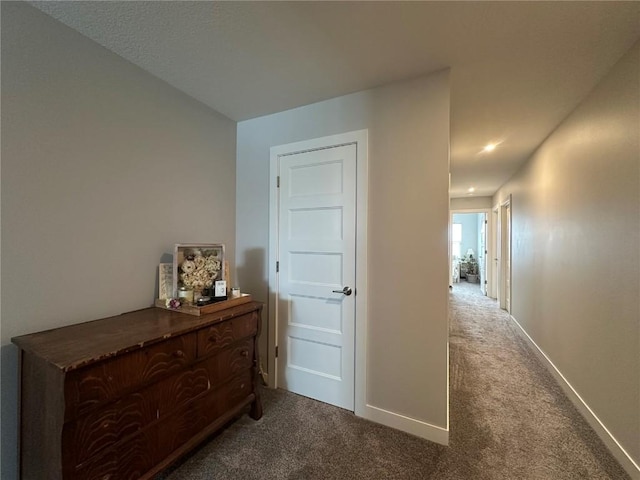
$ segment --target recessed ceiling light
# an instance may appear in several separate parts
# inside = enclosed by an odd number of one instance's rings
[[[496,149],[496,144],[492,143],[488,143],[483,149],[484,152],[490,152]]]
[[[475,187],[470,187],[469,189],[468,187],[468,192],[471,193],[473,193],[475,191]]]

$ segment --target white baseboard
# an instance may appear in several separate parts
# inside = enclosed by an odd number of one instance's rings
[[[545,366],[552,374],[570,400],[605,444],[612,454],[630,476],[635,480],[640,480],[640,467],[631,457],[604,425],[587,404],[543,351],[528,334],[515,318],[511,315],[511,319],[518,328],[520,335],[524,339],[532,346],[533,350]]]
[[[393,428],[400,430],[425,439],[443,445],[448,445],[449,439],[449,432],[447,429],[429,424],[425,422],[369,405],[366,405],[363,412],[362,418]]]

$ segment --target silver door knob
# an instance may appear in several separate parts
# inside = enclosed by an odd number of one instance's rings
[[[341,290],[334,290],[331,292],[336,293],[341,293],[345,295],[345,296],[349,296],[352,294],[352,290],[350,287],[346,286]]]

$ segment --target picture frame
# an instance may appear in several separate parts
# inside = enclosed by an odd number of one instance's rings
[[[175,245],[173,259],[173,270],[172,295],[174,298],[178,296],[178,288],[185,286],[196,291],[201,291],[206,288],[213,289],[216,281],[225,280],[225,248],[224,244],[218,243],[200,244],[192,243],[180,243]]]
[[[174,268],[173,263],[160,263],[158,271],[159,293],[158,298],[164,300],[168,299],[173,298],[174,294],[173,287],[173,276]]]

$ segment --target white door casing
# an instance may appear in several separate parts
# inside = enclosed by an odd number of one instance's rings
[[[480,280],[480,287],[483,295],[487,295],[487,282],[488,284],[487,273],[488,269],[487,262],[488,247],[487,242],[487,235],[488,213],[479,214],[479,222],[481,222],[479,230],[479,241],[478,256]]]
[[[511,313],[511,203],[509,202],[505,206],[506,224],[505,249],[505,300],[507,312]]]
[[[269,370],[275,378],[270,384],[351,410],[361,415],[365,405],[366,375],[366,169],[367,132],[360,131],[271,148],[271,179],[270,264]],[[351,287],[352,295],[341,294],[344,287]],[[277,344],[278,358],[274,358]]]
[[[509,195],[508,199],[501,204],[499,208],[499,227],[498,231],[499,247],[498,251],[499,253],[498,261],[499,265],[498,298],[500,308],[504,309],[510,312],[511,308],[511,196]]]
[[[490,264],[492,268],[490,276],[489,291],[490,289],[489,295],[491,298],[498,299],[498,295],[499,289],[498,285],[499,281],[499,257],[500,255],[499,250],[500,246],[498,229],[499,231],[499,208],[497,205],[492,211],[490,228],[491,234],[491,244],[492,248],[489,253],[492,260]]]

